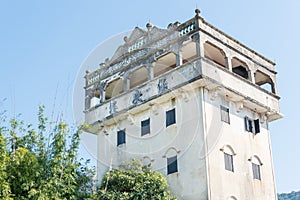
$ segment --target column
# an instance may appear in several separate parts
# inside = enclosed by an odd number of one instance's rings
[[[179,66],[183,64],[182,56],[181,49],[179,48],[176,53],[176,66]]]
[[[226,56],[225,54],[226,65],[227,69],[231,72],[232,72],[232,68],[231,57],[230,56]]]
[[[198,31],[196,34],[192,36],[192,41],[195,42],[196,46],[196,57],[204,57],[204,55],[202,55],[202,52],[205,52],[200,50],[202,50],[200,42],[200,34]]]
[[[99,85],[98,90],[99,88],[100,96],[100,103],[104,102],[105,100],[105,94],[106,82],[101,82]]]
[[[130,88],[130,76],[129,72],[128,72],[124,74],[122,78],[123,78],[124,82],[124,92],[128,91]]]
[[[154,77],[154,75],[153,64],[147,64],[146,67],[147,67],[148,75],[148,80],[152,80]]]
[[[88,110],[89,109],[91,105],[90,106],[91,102],[91,90],[86,90],[85,93],[85,110]]]
[[[249,70],[248,72],[249,80],[253,83],[255,84],[255,74],[253,70]]]

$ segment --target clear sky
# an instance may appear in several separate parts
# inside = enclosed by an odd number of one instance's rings
[[[63,0],[41,1],[36,0],[20,1],[13,0],[9,1],[1,0],[0,6],[0,110],[7,109],[9,117],[21,112],[26,122],[35,122],[38,105],[42,104],[46,105],[49,116],[53,111],[56,115],[61,111],[67,120],[72,121],[72,104],[73,88],[76,77],[82,63],[92,50],[100,43],[110,36],[132,29],[136,26],[144,28],[149,21],[156,26],[166,28],[169,23],[177,21],[183,22],[193,17],[196,6],[202,10],[201,14],[208,22],[270,59],[277,63],[276,68],[278,72],[277,80],[281,102],[281,111],[286,118],[271,123],[271,136],[276,179],[278,192],[286,192],[294,190],[300,190],[300,150],[299,146],[300,134],[297,128],[300,109],[297,105],[300,96],[299,91],[296,87],[300,72],[300,67],[297,61],[299,55],[300,37],[300,0],[268,0],[262,1],[256,0],[248,1],[232,0],[226,1],[220,0],[198,1],[194,0],[132,1],[99,1],[94,0],[80,1]],[[82,145],[80,154],[87,157],[92,155],[86,151],[88,145]],[[3,103],[2,99],[6,99]]]

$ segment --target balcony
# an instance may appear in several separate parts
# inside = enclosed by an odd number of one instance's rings
[[[94,125],[100,122],[112,123],[120,117],[127,116],[129,109],[130,113],[139,112],[142,110],[150,108],[154,103],[159,103],[159,99],[162,101],[172,97],[172,95],[177,94],[185,90],[193,89],[203,87],[212,92],[217,91],[221,95],[226,96],[230,101],[239,103],[242,102],[244,106],[254,110],[259,113],[267,114],[269,122],[281,117],[279,110],[279,97],[275,94],[271,93],[248,80],[216,63],[207,58],[196,58],[196,59],[171,69],[165,73],[151,79],[138,86],[136,86],[124,93],[119,94],[105,101],[90,108],[85,111],[85,120],[89,125]]]

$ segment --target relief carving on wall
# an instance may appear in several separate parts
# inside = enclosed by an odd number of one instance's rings
[[[144,95],[140,92],[142,91],[136,90],[135,91],[133,97],[132,103],[135,105],[139,103],[141,103],[145,100],[142,99],[142,95]]]
[[[164,79],[160,79],[158,85],[157,86],[159,94],[160,93],[162,93],[168,90],[168,83],[166,79],[167,78],[162,78]]]
[[[118,108],[117,107],[117,102],[115,101],[110,101],[109,109],[109,113],[112,114],[116,112]]]

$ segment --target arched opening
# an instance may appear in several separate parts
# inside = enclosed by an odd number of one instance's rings
[[[176,66],[176,55],[173,53],[169,52],[169,53],[163,55],[157,58],[157,60],[154,65],[153,68],[154,77],[156,77],[162,74],[175,68]]]
[[[259,85],[262,88],[266,90],[275,94],[275,89],[274,84],[272,80],[269,76],[262,72],[258,70],[257,70],[254,75],[255,77],[255,84]]]
[[[189,62],[195,59],[196,57],[196,43],[190,40],[188,41],[183,43],[183,45],[181,49],[182,57],[182,62],[183,64],[187,62]]]
[[[145,67],[141,67],[135,70],[130,73],[130,88],[133,88],[139,85],[140,85],[148,80],[148,71]]]
[[[119,79],[116,79],[108,83],[106,87],[105,94],[105,100],[108,100],[124,92],[124,82],[121,78],[117,78]]]
[[[164,157],[168,158],[167,159],[167,175],[171,174],[179,172],[178,171],[178,160],[177,156],[178,152],[174,147],[170,147],[167,151]]]
[[[261,169],[262,163],[259,157],[255,155],[253,156],[249,159],[251,161],[252,165],[253,179],[261,180]]]
[[[152,161],[150,157],[146,156],[142,158],[141,161],[144,169],[150,168],[152,163]]]
[[[235,155],[236,155],[236,154],[233,148],[229,145],[224,145],[220,150],[228,154]]]
[[[227,145],[223,146],[220,150],[223,152],[224,156],[224,162],[225,170],[229,171],[234,172],[234,158],[232,158],[236,155],[233,149],[230,145]]]
[[[204,45],[204,57],[209,59],[213,61],[215,63],[222,66],[222,67],[227,68],[226,65],[226,63],[225,54],[223,50],[215,45],[209,42],[205,42]]]
[[[235,57],[234,58],[233,57],[231,61],[232,63],[232,69],[233,73],[234,73],[246,79],[249,79],[249,75],[248,71],[249,71],[247,64],[239,59]]]

